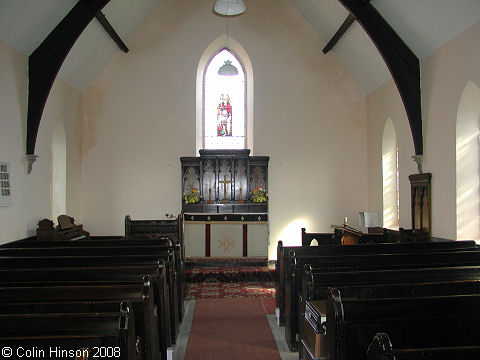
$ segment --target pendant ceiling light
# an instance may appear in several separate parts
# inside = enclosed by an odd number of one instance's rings
[[[238,69],[234,66],[230,60],[226,60],[223,65],[219,68],[218,73],[218,75],[229,76],[238,75]]]
[[[218,73],[218,75],[227,76],[231,76],[238,75],[238,69],[234,66],[230,60],[226,60],[223,65],[219,68]],[[228,18],[226,19],[227,27],[227,43],[226,48],[228,52]]]
[[[213,10],[216,14],[224,16],[234,16],[242,14],[246,10],[246,6],[242,0],[216,0]]]

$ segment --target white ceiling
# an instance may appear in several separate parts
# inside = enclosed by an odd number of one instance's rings
[[[372,5],[379,11],[418,57],[422,59],[465,30],[480,19],[480,0],[371,0]],[[78,0],[0,0],[0,38],[28,57],[51,31],[72,8]],[[59,76],[73,87],[84,91],[107,64],[120,51],[97,21],[92,21],[74,45],[60,71]],[[366,93],[371,92],[390,78],[388,70],[376,48],[362,28],[358,23],[354,23],[332,51],[359,82]],[[289,0],[306,19],[325,44],[329,41],[348,15],[347,11],[338,0]],[[123,40],[128,44],[128,39],[138,27],[144,23],[148,15],[154,12],[164,0],[112,0],[102,11]],[[213,6],[213,0],[205,1],[205,6]],[[261,0],[245,0],[248,9],[248,2]]]

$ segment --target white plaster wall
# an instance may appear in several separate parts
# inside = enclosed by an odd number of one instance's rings
[[[309,231],[330,231],[330,224],[341,223],[346,215],[356,224],[358,211],[365,210],[367,203],[366,121],[365,100],[357,82],[351,77],[333,54],[324,55],[321,51],[324,44],[288,0],[249,1],[247,13],[229,20],[229,33],[247,52],[252,63],[254,78],[254,141],[255,155],[270,155],[270,257],[274,257],[277,240],[282,239],[288,244],[300,243],[300,226],[306,226]],[[180,178],[180,156],[195,156],[196,133],[195,129],[196,83],[198,63],[205,48],[226,32],[226,20],[213,15],[210,7],[201,1],[167,0],[136,34],[127,41],[131,50],[127,55],[119,54],[103,71],[86,93],[85,100],[83,171],[85,225],[88,230],[97,235],[122,235],[124,216],[129,213],[133,218],[162,218],[166,212],[179,213],[181,209]]]
[[[27,176],[24,162],[27,107],[27,58],[1,40],[0,41],[0,160],[9,162],[11,167],[12,193],[13,204],[8,207],[0,207],[0,243],[16,240],[35,235],[37,226],[39,220],[50,217],[51,205],[50,191],[51,177],[51,150],[50,143],[53,124],[59,119],[63,122],[67,135],[67,210],[72,216],[81,218],[80,185],[80,147],[79,127],[81,115],[81,94],[60,80],[56,81],[47,102],[37,138],[36,153],[40,158],[34,163],[32,173]]]
[[[368,140],[368,211],[379,213],[379,223],[383,225],[382,162],[382,142],[385,126],[387,119],[391,119],[396,131],[397,144],[399,151],[399,180],[400,184],[399,189],[400,203],[399,226],[405,228],[411,228],[410,193],[410,183],[408,179],[409,175],[417,172],[417,167],[411,158],[414,154],[414,147],[409,124],[402,101],[393,80],[391,80],[374,91],[367,96]]]
[[[451,239],[456,239],[456,204],[455,133],[457,115],[460,98],[468,80],[480,85],[480,69],[477,62],[480,57],[480,47],[477,42],[480,37],[480,22],[478,22],[464,32],[451,40],[429,56],[421,60],[423,129],[424,141],[424,172],[432,172],[432,236]],[[386,118],[390,117],[394,122],[399,143],[401,180],[400,189],[400,227],[411,228],[410,209],[410,187],[407,176],[417,172],[415,164],[410,158],[414,153],[413,143],[406,114],[394,83],[390,81],[367,96],[369,185],[369,210],[381,209],[381,134]]]
[[[456,125],[458,108],[462,93],[467,83],[471,81],[480,87],[480,69],[479,65],[480,49],[478,42],[480,35],[480,21],[466,31],[450,41],[430,56],[422,60],[422,98],[424,122],[425,172],[432,172],[432,236],[456,239],[456,173],[455,169]]]

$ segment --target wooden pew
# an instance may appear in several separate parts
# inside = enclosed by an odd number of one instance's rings
[[[461,266],[457,267],[451,267],[381,270],[350,272],[352,271],[323,271],[319,273],[312,272],[311,268],[306,270],[304,274],[299,314],[303,319],[305,311],[305,305],[306,301],[321,300],[326,301],[330,288],[335,287],[345,292],[345,296],[350,296],[356,298],[370,298],[395,295],[400,297],[431,295],[443,295],[451,293],[464,294],[470,294],[479,293],[480,266]]]
[[[102,348],[111,348],[120,359],[131,360],[137,360],[134,320],[128,304],[124,305],[114,313],[100,313],[92,314],[84,313],[62,314],[26,314],[0,315],[0,346],[4,352],[6,348],[12,351],[10,356],[5,353],[1,354],[6,358],[53,358],[72,357],[78,349],[88,349],[98,351]],[[95,354],[91,353],[92,359]]]
[[[318,245],[340,245],[341,233],[339,230],[335,229],[336,231],[333,233],[315,233],[307,232],[305,228],[301,228],[301,234],[302,246],[310,246],[312,241],[315,240],[317,241]]]
[[[430,282],[388,283],[388,281],[396,281],[393,279],[388,280],[379,277],[377,282],[373,284],[362,284],[347,286],[334,286],[342,294],[342,298],[361,299],[394,298],[435,296],[480,294],[480,283],[477,279],[473,280],[439,281],[433,278]],[[323,290],[324,294],[320,294],[314,301],[310,300],[305,301],[304,310],[300,309],[299,321],[300,337],[300,345],[304,345],[299,347],[300,357],[309,355],[302,353],[307,349],[316,349],[318,354],[324,340],[324,336],[315,335],[313,330],[321,329],[325,330],[325,323],[322,323],[318,315],[318,311],[324,307],[330,287],[326,286]],[[319,309],[312,308],[312,303],[319,307]],[[316,322],[312,324],[314,318]],[[320,331],[314,331],[318,334]]]
[[[154,255],[123,255],[101,256],[80,256],[24,257],[10,257],[6,256],[0,257],[0,269],[25,268],[51,268],[66,267],[70,268],[74,267],[97,266],[111,266],[134,265],[156,264],[162,259],[169,258],[166,262],[167,274],[167,282],[169,289],[169,302],[171,306],[170,312],[172,340],[174,342],[179,329],[177,293],[178,295],[177,285],[173,270],[174,266],[174,259],[172,250],[164,254],[158,253]]]
[[[296,336],[299,332],[298,321],[299,323],[299,297],[301,293],[303,270],[305,263],[311,263],[315,271],[347,270],[352,272],[360,270],[364,270],[406,268],[419,268],[453,266],[468,265],[475,265],[480,264],[480,252],[476,251],[458,251],[456,252],[439,252],[376,254],[358,255],[318,256],[319,257],[303,256],[296,256],[292,254],[290,268],[285,286],[285,329],[287,341],[291,349],[295,349],[296,340]]]
[[[67,241],[38,240],[34,239],[26,239],[9,242],[0,245],[0,248],[21,248],[25,247],[36,248],[46,248],[63,247],[82,246],[90,247],[101,246],[139,246],[160,245],[169,246],[173,244],[173,242],[166,238],[158,239],[139,239],[129,240],[122,237],[115,237],[103,236],[101,237],[93,237],[89,240]]]
[[[136,337],[135,345],[136,355],[137,359],[162,359],[159,352],[158,341],[153,344],[148,343],[151,339],[148,334],[146,337],[145,328],[143,322],[143,314],[138,314],[136,308],[134,311],[134,306],[130,306],[130,300],[117,300],[112,299],[108,300],[96,300],[69,302],[60,301],[19,303],[0,303],[0,318],[5,315],[18,315],[29,316],[43,314],[61,314],[67,317],[72,314],[109,314],[118,313],[119,310],[129,312],[132,317],[129,321],[129,326],[134,328]],[[146,346],[148,352],[144,352]],[[125,304],[129,306],[127,309]],[[138,320],[142,321],[139,324]],[[153,356],[155,354],[159,355]]]
[[[142,280],[145,287],[151,287],[152,293],[144,289],[143,293],[139,293],[143,302],[138,305],[134,302],[135,312],[140,318],[136,322],[140,326],[145,322],[146,332],[148,333],[150,328],[157,328],[151,337],[159,340],[160,351],[166,355],[167,347],[172,346],[172,337],[170,321],[170,311],[168,291],[165,279],[165,268],[162,261],[162,265],[102,267],[88,267],[45,269],[0,269],[0,287],[31,287],[74,286],[106,285],[110,287],[117,285],[123,286],[130,284],[134,286]],[[137,306],[142,306],[141,311],[137,311]],[[148,274],[147,280],[143,278]]]
[[[142,241],[136,241],[137,244],[128,241],[132,245],[119,244],[126,241],[100,241],[98,242],[94,241],[85,241],[69,242],[71,246],[56,247],[55,244],[60,242],[50,242],[48,247],[36,247],[24,246],[17,248],[0,248],[0,256],[15,256],[22,257],[33,256],[37,257],[42,256],[86,256],[90,254],[101,255],[139,255],[162,254],[169,251],[169,249],[173,249],[175,258],[173,276],[177,284],[177,304],[179,322],[182,322],[184,311],[185,285],[183,273],[184,273],[184,264],[181,260],[181,249],[178,243],[173,247],[166,245],[159,245],[155,243],[145,242],[149,245],[145,245]],[[85,246],[87,244],[92,246]]]
[[[466,346],[445,346],[441,344],[435,347],[414,347],[394,348],[388,334],[384,333],[377,333],[368,347],[367,352],[367,360],[420,360],[424,359],[435,360],[449,360],[453,359],[472,360],[476,360],[480,358],[480,345]],[[438,331],[446,331],[442,328],[440,329],[431,329],[427,336],[438,336]]]
[[[156,239],[169,239],[172,243],[179,242],[182,250],[181,257],[182,261],[185,261],[184,241],[183,234],[183,217],[179,214],[176,219],[168,220],[132,220],[128,214],[125,218],[125,239],[135,240]]]
[[[67,267],[69,268],[91,266],[109,266],[136,265],[155,265],[165,256],[169,258],[165,263],[167,271],[167,281],[170,307],[171,339],[174,344],[179,329],[178,306],[177,293],[178,295],[177,285],[173,270],[174,266],[174,259],[173,254],[170,250],[167,254],[145,255],[124,255],[102,256],[63,256],[41,257],[0,257],[0,269],[25,268],[50,268]]]
[[[280,240],[277,247],[276,276],[276,306],[278,309],[279,325],[284,327],[285,321],[285,283],[287,276],[290,252],[294,251],[297,256],[309,255],[313,256],[324,255],[329,255],[334,256],[342,254],[395,253],[405,253],[410,252],[414,253],[421,252],[434,252],[443,251],[462,250],[469,251],[479,249],[474,241],[461,241],[418,243],[405,243],[367,244],[363,244],[352,246],[317,246],[313,247],[307,246],[294,246],[284,247]]]
[[[182,216],[179,215],[176,219],[168,220],[132,220],[130,215],[125,215],[125,239],[146,239],[148,238],[153,239],[168,238],[173,241],[181,239],[181,222]]]
[[[341,295],[337,289],[331,289],[326,306],[327,330],[326,334],[327,356],[329,360],[347,360],[365,359],[371,339],[379,332],[386,332],[399,347],[480,346],[480,340],[478,334],[480,327],[480,295],[462,295],[427,297],[366,299],[342,299]]]

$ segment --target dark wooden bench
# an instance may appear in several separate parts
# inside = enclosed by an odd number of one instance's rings
[[[318,245],[340,245],[341,233],[339,230],[331,233],[315,233],[307,232],[305,228],[301,228],[301,234],[302,246],[310,246],[312,241],[315,240],[317,241]]]
[[[432,360],[450,360],[454,359],[471,360],[476,360],[480,358],[480,345],[466,346],[444,346],[440,345],[435,347],[414,347],[394,348],[387,333],[379,333],[374,336],[367,350],[367,360],[423,360],[427,359]],[[429,335],[438,330],[443,331],[445,329],[432,329]]]
[[[138,265],[154,265],[167,258],[165,264],[167,271],[167,282],[169,290],[170,319],[172,330],[172,341],[174,342],[179,330],[179,321],[178,314],[179,314],[177,297],[178,291],[177,285],[173,270],[174,266],[174,260],[173,251],[169,251],[165,254],[157,253],[154,255],[123,255],[101,256],[82,256],[20,257],[5,257],[7,256],[0,257],[0,269],[41,268],[54,268],[65,267],[70,268],[92,266],[113,266]]]
[[[142,240],[147,239],[162,239],[166,238],[175,243],[180,243],[180,258],[183,265],[185,262],[185,247],[183,235],[183,217],[179,214],[176,219],[164,220],[132,220],[130,216],[126,214],[125,221],[125,238],[128,239]],[[185,272],[181,273],[183,284],[185,281]]]
[[[346,297],[363,298],[386,297],[395,295],[404,297],[426,295],[443,295],[451,293],[466,294],[478,293],[480,276],[480,266],[461,266],[457,267],[422,268],[361,271],[323,271],[319,273],[315,273],[308,269],[304,272],[303,284],[299,310],[299,320],[304,317],[306,301],[321,300],[326,301],[330,288],[335,287],[344,291]]]
[[[79,313],[57,314],[0,314],[0,346],[4,352],[6,348],[11,350],[11,356],[1,353],[6,358],[50,358],[75,357],[77,351],[85,349],[98,352],[102,348],[114,351],[118,358],[128,360],[137,360],[137,350],[138,346],[135,331],[133,314],[128,304],[124,302],[122,308],[113,313]],[[94,354],[91,352],[89,358],[93,358]]]
[[[181,249],[178,243],[172,247],[168,245],[160,245],[155,241],[99,241],[91,240],[85,241],[67,242],[72,246],[68,246],[57,247],[58,241],[54,242],[49,242],[49,246],[37,247],[33,247],[24,245],[18,248],[0,248],[0,256],[36,257],[43,256],[86,256],[90,254],[101,255],[148,255],[168,252],[170,248],[174,250],[175,260],[174,264],[175,270],[173,275],[177,283],[178,318],[181,323],[183,318],[184,308],[185,287],[184,270],[184,263],[181,259]]]
[[[0,287],[37,287],[106,285],[110,287],[116,285],[138,284],[140,280],[144,281],[144,276],[148,274],[147,282],[144,286],[151,286],[153,293],[144,293],[143,301],[152,305],[143,304],[142,312],[137,314],[140,318],[136,323],[141,325],[145,321],[148,328],[156,327],[157,329],[151,337],[160,339],[160,349],[166,354],[167,347],[172,345],[172,332],[170,318],[170,309],[168,291],[165,279],[165,266],[161,265],[98,267],[62,268],[50,269],[18,269],[0,270]],[[140,306],[134,303],[135,307]]]
[[[308,246],[294,246],[284,247],[282,242],[280,241],[277,248],[276,275],[276,306],[278,309],[279,325],[284,326],[285,322],[285,283],[287,276],[290,252],[293,250],[296,256],[310,255],[315,256],[322,255],[327,256],[334,256],[344,254],[395,253],[418,252],[431,252],[461,250],[477,250],[477,244],[473,241],[461,241],[418,243],[397,243],[375,244],[364,244],[349,246],[316,246],[312,247]]]
[[[379,332],[388,333],[392,340],[399,347],[422,347],[426,348],[444,346],[450,347],[461,346],[480,346],[480,340],[478,334],[480,327],[480,295],[460,295],[425,297],[366,299],[348,299],[342,298],[340,292],[335,288],[330,290],[326,306],[326,336],[327,356],[329,360],[362,360],[366,359],[368,347],[373,337]]]
[[[100,237],[93,237],[89,240],[65,241],[41,240],[31,239],[31,238],[9,242],[0,245],[0,248],[21,248],[25,247],[36,248],[69,247],[76,246],[84,246],[88,247],[103,246],[134,246],[163,245],[171,245],[174,243],[167,238],[157,239],[137,239],[129,240],[122,237],[115,237],[104,236]]]
[[[178,215],[177,219],[165,220],[158,220],[154,219],[148,220],[132,220],[130,215],[125,215],[125,238],[128,239],[148,239],[146,238],[155,239],[168,238],[173,241],[176,240],[180,240],[181,221],[182,217]]]
[[[135,346],[138,359],[161,359],[158,340],[151,343],[148,342],[155,338],[147,334],[143,319],[144,315],[138,313],[138,308],[134,310],[135,306],[130,306],[131,301],[110,299],[111,300],[104,300],[74,301],[67,302],[61,301],[17,303],[0,303],[0,320],[2,315],[12,315],[53,314],[61,314],[67,317],[72,314],[111,314],[116,313],[120,310],[129,312],[132,317],[129,321],[128,325],[135,328],[136,341]]]
[[[480,294],[480,282],[476,279],[467,280],[459,279],[455,281],[441,281],[433,279],[431,282],[388,283],[389,280],[395,282],[395,279],[384,279],[380,276],[375,284],[359,284],[347,286],[335,286],[342,296],[342,298],[367,299],[385,298],[416,297],[456,295],[461,295]],[[318,304],[325,303],[330,286],[325,286],[323,290],[317,289],[316,298],[315,300],[306,299],[305,303],[300,305],[299,318],[300,341],[309,346],[307,347],[313,350],[312,341],[312,333],[311,328],[304,319],[312,319],[308,304],[314,302]],[[320,329],[324,324],[317,323],[313,328]],[[302,358],[304,350],[300,345],[299,351]]]
[[[175,335],[178,331],[179,313],[180,313],[178,296],[179,292],[178,288],[177,277],[175,274],[175,259],[172,249],[165,251],[154,251],[150,254],[138,255],[130,255],[126,254],[114,255],[97,255],[93,256],[83,255],[75,256],[73,253],[68,256],[39,256],[23,257],[11,255],[12,256],[0,256],[0,269],[23,268],[41,268],[64,267],[93,266],[97,265],[108,266],[155,264],[160,260],[165,260],[165,264],[167,271],[167,282],[169,289],[170,299],[170,303],[172,307],[172,319],[175,319],[176,327]]]
[[[15,308],[24,309],[28,308],[32,310],[31,314],[38,313],[51,313],[55,311],[63,313],[77,313],[84,309],[88,308],[88,304],[97,304],[98,309],[107,307],[113,300],[117,303],[128,301],[131,305],[133,317],[131,321],[135,326],[136,331],[145,354],[145,359],[157,359],[165,357],[167,347],[165,331],[159,328],[157,317],[157,312],[154,300],[154,292],[148,275],[142,282],[134,281],[106,285],[96,282],[89,285],[51,285],[27,287],[17,287],[12,283],[9,287],[0,287],[0,306],[2,314],[18,313]],[[49,308],[48,303],[53,307],[48,311],[39,310]],[[83,302],[82,307],[74,304],[79,302]]]
[[[360,270],[390,269],[401,268],[419,268],[453,266],[470,265],[475,265],[480,264],[480,251],[455,251],[453,252],[436,252],[376,254],[354,255],[322,256],[313,257],[311,256],[296,256],[292,254],[290,267],[285,285],[285,322],[287,343],[292,346],[291,349],[295,349],[296,340],[294,340],[299,331],[298,327],[299,317],[299,297],[303,288],[301,284],[304,266],[309,263],[315,272],[323,271],[346,270],[353,272]]]
[[[471,360],[476,360],[480,358],[480,345],[466,346],[444,346],[443,344],[433,347],[414,347],[394,348],[388,334],[384,333],[377,333],[368,347],[367,352],[367,360],[423,360],[427,359],[432,360],[450,360],[454,359]],[[440,329],[433,329],[426,335],[431,336],[438,336],[437,331],[446,331],[442,328]]]

